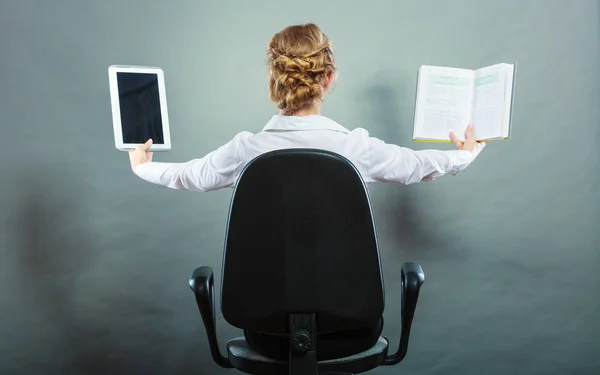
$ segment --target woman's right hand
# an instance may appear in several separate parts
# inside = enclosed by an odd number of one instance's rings
[[[460,141],[452,131],[449,135],[451,140],[456,146],[459,150],[463,150],[472,152],[476,150],[476,148],[481,148],[486,144],[477,142],[477,141],[473,132],[473,125],[469,124],[465,132],[465,141],[463,142]]]

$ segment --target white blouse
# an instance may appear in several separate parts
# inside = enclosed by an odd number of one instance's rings
[[[370,136],[367,130],[360,128],[350,131],[329,118],[320,115],[300,116],[287,116],[275,115],[260,132],[255,134],[246,131],[238,133],[231,141],[200,158],[181,163],[147,162],[136,166],[135,173],[141,178],[149,182],[176,189],[205,192],[234,186],[241,171],[248,162],[259,155],[274,150],[292,148],[311,148],[327,150],[340,154],[350,160],[360,172],[365,183],[380,182],[402,183],[406,185],[423,181],[432,181],[446,174],[455,175],[466,168],[477,156],[486,144],[480,143],[473,152],[462,150],[423,150],[417,151],[391,144]]]

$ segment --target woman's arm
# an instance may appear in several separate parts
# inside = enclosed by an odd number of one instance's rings
[[[248,132],[240,132],[231,141],[206,155],[202,158],[196,159],[181,163],[148,162],[137,165],[134,170],[135,174],[146,181],[173,189],[205,192],[233,186],[239,168],[245,162],[239,158],[239,150],[243,141],[253,134]]]
[[[471,127],[467,131],[466,149],[444,151],[440,150],[423,150],[417,151],[392,144],[388,144],[381,140],[373,137],[369,137],[369,168],[370,176],[376,181],[401,183],[407,185],[424,181],[432,181],[447,174],[455,175],[469,166],[485,146],[485,143],[477,143],[474,139]],[[451,134],[453,141],[458,147],[462,147],[459,141]]]

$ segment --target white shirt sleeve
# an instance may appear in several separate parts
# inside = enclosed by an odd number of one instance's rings
[[[182,163],[170,163],[156,162],[142,163],[136,167],[135,174],[146,181],[173,189],[205,192],[233,186],[239,169],[244,166],[244,161],[239,156],[239,152],[242,142],[253,134],[249,132],[240,132],[231,141],[199,159],[195,159]]]
[[[463,170],[475,159],[484,147],[486,143],[479,143],[473,152],[462,150],[423,150],[417,151],[392,144],[388,144],[381,140],[373,137],[369,137],[369,174],[375,181],[401,183],[407,185],[424,181],[432,181],[447,174],[454,175]]]

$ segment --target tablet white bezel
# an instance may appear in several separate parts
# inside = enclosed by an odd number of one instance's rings
[[[121,72],[132,73],[148,73],[157,75],[162,124],[163,132],[164,144],[152,144],[149,151],[169,151],[171,147],[170,129],[166,95],[164,73],[162,69],[157,67],[143,66],[115,65],[111,65],[108,70],[112,114],[113,120],[115,147],[121,151],[128,151],[140,145],[139,143],[123,143],[123,137],[120,110],[119,93],[118,88],[117,73]]]

